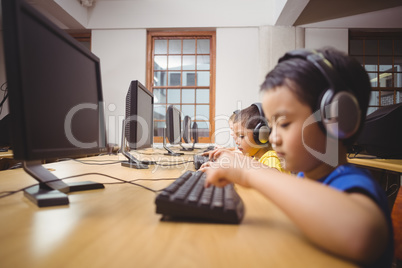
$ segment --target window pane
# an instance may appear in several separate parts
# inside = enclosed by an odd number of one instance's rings
[[[379,55],[392,55],[392,40],[379,40]]]
[[[402,40],[394,40],[394,49],[395,55],[402,55]]]
[[[169,56],[168,59],[168,69],[171,70],[180,70],[181,68],[181,56]]]
[[[167,68],[167,56],[155,56],[154,59],[154,70],[166,70]]]
[[[154,98],[154,103],[166,103],[166,89],[155,89],[153,90]]]
[[[210,68],[210,59],[209,55],[207,56],[197,56],[197,70],[209,70]]]
[[[381,96],[381,104],[382,106],[391,105],[393,104],[393,92],[386,92],[382,91]]]
[[[169,75],[169,80],[168,85],[171,86],[178,86],[180,85],[181,73],[179,72],[170,72]]]
[[[169,40],[169,54],[181,54],[181,40]]]
[[[193,72],[183,72],[183,86],[195,86],[195,73]]]
[[[208,39],[198,39],[197,42],[197,53],[200,54],[209,54],[210,52],[210,40]]]
[[[350,43],[350,54],[353,55],[363,55],[363,40],[351,40]]]
[[[396,103],[402,103],[402,92],[401,91],[397,91],[396,94]]]
[[[192,117],[190,118],[194,118],[194,105],[182,105],[182,109],[183,117],[183,119],[185,115],[186,117],[186,115]]]
[[[377,46],[378,42],[377,40],[365,40],[365,54],[368,55],[378,55],[378,50]]]
[[[394,76],[394,87],[401,88],[402,86],[402,73],[395,73]]]
[[[180,89],[168,89],[168,95],[167,102],[171,104],[174,103],[180,103]]]
[[[155,50],[154,48],[155,54],[167,54],[167,40],[155,40]]]
[[[379,92],[377,91],[373,91],[372,90],[371,95],[369,106],[378,106],[379,104]]]
[[[181,69],[186,70],[195,70],[195,56],[183,56],[183,68]]]
[[[209,105],[196,105],[196,116],[197,120],[209,120]]]
[[[198,89],[197,92],[196,99],[197,103],[209,103],[209,90],[207,89]]]
[[[166,72],[154,72],[154,86],[166,86],[167,84],[166,80],[167,74]]]
[[[184,39],[186,40],[183,40],[183,54],[195,54],[195,40],[188,39]]]
[[[182,92],[182,103],[195,103],[195,90],[193,89],[183,89]]]
[[[379,76],[380,78],[379,87],[392,87],[392,73],[388,73],[389,72],[385,73],[380,73]]]
[[[197,85],[200,86],[209,86],[210,84],[210,76],[209,72],[197,72]]]
[[[378,83],[377,73],[368,73],[372,88],[373,87],[377,87]]]
[[[154,119],[161,120],[165,120],[166,110],[166,105],[154,105]]]
[[[392,57],[379,56],[379,62],[380,66],[379,67],[380,71],[386,71],[391,72],[392,70]]]
[[[365,67],[366,71],[378,71],[377,67],[378,63],[378,58],[377,56],[373,57],[371,57],[367,56],[366,58],[365,56]]]

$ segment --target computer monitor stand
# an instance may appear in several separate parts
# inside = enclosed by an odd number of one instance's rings
[[[140,169],[149,169],[148,165],[154,164],[157,162],[153,161],[146,161],[146,163],[137,159],[127,151],[125,131],[125,129],[127,121],[126,119],[123,119],[121,146],[120,152],[129,160],[121,163],[122,166],[131,168]]]
[[[194,146],[192,147],[187,148],[185,147],[181,144],[179,145],[183,148],[180,149],[180,151],[193,151],[194,150]]]
[[[70,182],[68,183],[64,182],[44,167],[42,165],[41,161],[23,161],[23,169],[30,175],[37,180],[40,184],[28,188],[24,190],[24,195],[31,201],[40,207],[56,206],[69,204],[67,193],[71,192],[105,188],[104,185],[100,183],[88,181],[78,182]]]
[[[163,131],[163,145],[164,149],[165,149],[169,152],[164,154],[166,155],[175,156],[185,155],[183,154],[185,153],[178,153],[174,152],[169,148],[167,147],[166,142],[166,128],[164,128]]]

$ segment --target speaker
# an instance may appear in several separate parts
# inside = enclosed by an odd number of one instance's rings
[[[269,136],[271,132],[271,130],[269,126],[268,125],[263,112],[261,103],[254,103],[251,105],[257,107],[257,108],[259,112],[260,121],[253,130],[253,138],[255,142],[259,145],[263,145],[268,143],[269,141]]]
[[[287,53],[279,59],[278,63],[296,58],[304,59],[314,64],[329,84],[329,88],[325,89],[317,104],[316,110],[320,110],[321,120],[319,122],[324,129],[333,137],[340,139],[346,139],[354,135],[357,131],[360,125],[361,117],[361,113],[358,101],[352,92],[343,82],[339,75],[330,62],[322,54],[312,50],[301,49],[299,50],[294,50]]]

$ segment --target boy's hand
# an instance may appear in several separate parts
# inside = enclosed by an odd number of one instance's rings
[[[220,157],[223,152],[230,152],[230,150],[223,148],[219,148],[211,151],[205,152],[201,155],[206,156],[208,156],[211,161],[214,161]]]
[[[236,183],[245,187],[250,187],[248,183],[247,178],[244,173],[247,169],[246,167],[251,163],[251,159],[242,155],[231,152],[227,150],[219,152],[219,157],[213,162],[208,162],[201,166],[200,170],[206,173],[207,177],[205,183],[205,187],[209,187],[210,185],[214,185],[218,187],[223,187],[230,183]]]

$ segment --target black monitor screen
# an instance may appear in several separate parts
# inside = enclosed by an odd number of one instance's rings
[[[50,22],[29,5],[22,1],[13,1],[3,0],[4,37],[6,68],[10,98],[10,109],[12,117],[13,151],[15,158],[23,160],[35,160],[56,157],[65,157],[98,152],[106,146],[106,138],[105,134],[99,59],[86,48]]]
[[[41,165],[43,159],[83,156],[106,151],[106,140],[100,67],[100,60],[85,47],[54,24],[26,2],[21,0],[2,0],[3,31],[4,51],[9,92],[9,103],[11,120],[12,146],[14,158],[23,161],[24,170],[41,183],[35,186],[25,189],[25,195],[39,206],[65,205],[69,203],[67,192],[103,188],[103,184],[91,182],[65,183]]]
[[[152,147],[153,141],[153,107],[154,99],[153,94],[144,87],[141,83],[134,79],[130,84],[126,98],[126,117],[127,123],[125,130],[125,135],[131,149],[136,149]]]
[[[166,134],[170,144],[180,144],[181,142],[181,112],[177,108],[172,105],[170,105],[167,110],[166,119]]]
[[[191,118],[189,116],[185,116],[183,120],[183,141],[186,143],[191,143]]]

